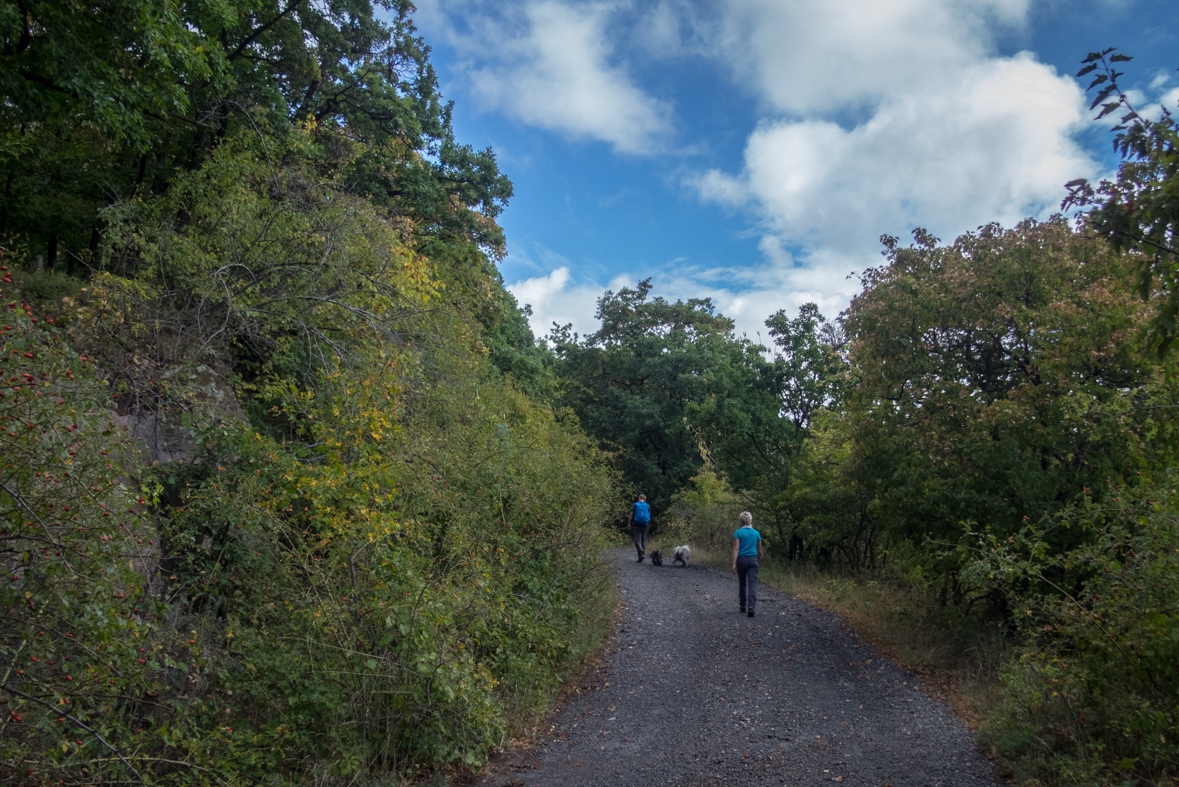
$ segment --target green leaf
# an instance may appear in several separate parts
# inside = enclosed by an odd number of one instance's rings
[[[1093,100],[1089,108],[1091,110],[1100,104],[1116,90],[1117,90],[1117,85],[1111,84],[1102,89]]]

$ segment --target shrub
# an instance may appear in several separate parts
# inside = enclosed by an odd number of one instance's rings
[[[104,776],[120,778],[142,767],[137,757],[124,753],[155,733],[142,730],[161,701],[148,678],[148,620],[157,610],[145,578],[159,558],[158,543],[144,514],[149,500],[135,493],[127,474],[133,471],[135,456],[108,405],[109,392],[86,358],[74,353],[56,330],[7,286],[0,290],[6,300],[0,320],[0,540],[0,656],[3,672],[0,688],[0,779],[74,780],[81,772],[96,781]]]
[[[601,521],[613,503],[613,482],[598,451],[484,366],[457,365],[431,372],[447,376],[408,388],[404,366],[375,348],[356,347],[349,366],[325,374],[311,391],[277,381],[264,392],[299,430],[298,440],[283,443],[251,429],[220,427],[205,432],[202,457],[162,471],[164,498],[173,508],[163,533],[177,555],[173,574],[185,591],[185,613],[214,627],[193,708],[183,723],[207,730],[234,718],[231,733],[221,727],[219,760],[245,778],[302,771],[305,761],[331,762],[338,777],[373,777],[459,761],[476,765],[507,736],[509,724],[531,719],[589,644],[580,630],[591,609],[603,599],[610,586],[600,561]]]
[[[1003,673],[1006,700],[984,731],[995,747],[1019,769],[1051,783],[1124,783],[1128,777],[1160,783],[1179,776],[1179,548],[1179,500],[1174,476],[1167,476],[1166,482],[1116,490],[1098,499],[1084,499],[1042,523],[1026,526],[1017,536],[987,540],[969,570],[969,581],[999,583],[1015,601],[1014,614],[1027,639]],[[1049,545],[1055,541],[1073,544],[1069,549],[1055,552]]]

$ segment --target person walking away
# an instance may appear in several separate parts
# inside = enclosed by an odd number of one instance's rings
[[[650,509],[644,494],[640,494],[637,501],[632,504],[628,522],[631,528],[638,557],[636,562],[641,563],[645,560],[645,545],[646,535],[650,519]]]
[[[760,559],[763,553],[763,543],[761,534],[752,527],[752,515],[748,512],[743,512],[738,516],[742,526],[734,532],[732,573],[738,575],[739,585],[739,597],[740,611],[751,617],[755,615],[757,579]]]

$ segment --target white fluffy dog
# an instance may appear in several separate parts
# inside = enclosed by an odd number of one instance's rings
[[[691,559],[691,549],[687,544],[674,547],[673,554],[673,565],[678,562],[683,564],[684,567],[687,567]]]

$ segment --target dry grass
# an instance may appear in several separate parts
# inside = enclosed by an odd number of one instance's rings
[[[759,572],[759,582],[837,614],[865,640],[905,668],[921,676],[930,695],[946,702],[972,728],[994,708],[1000,697],[998,666],[1010,645],[1001,628],[964,614],[959,609],[941,606],[931,591],[899,583],[827,573],[811,567],[790,565],[765,558]],[[693,560],[725,570],[732,564],[729,550],[693,546]]]

